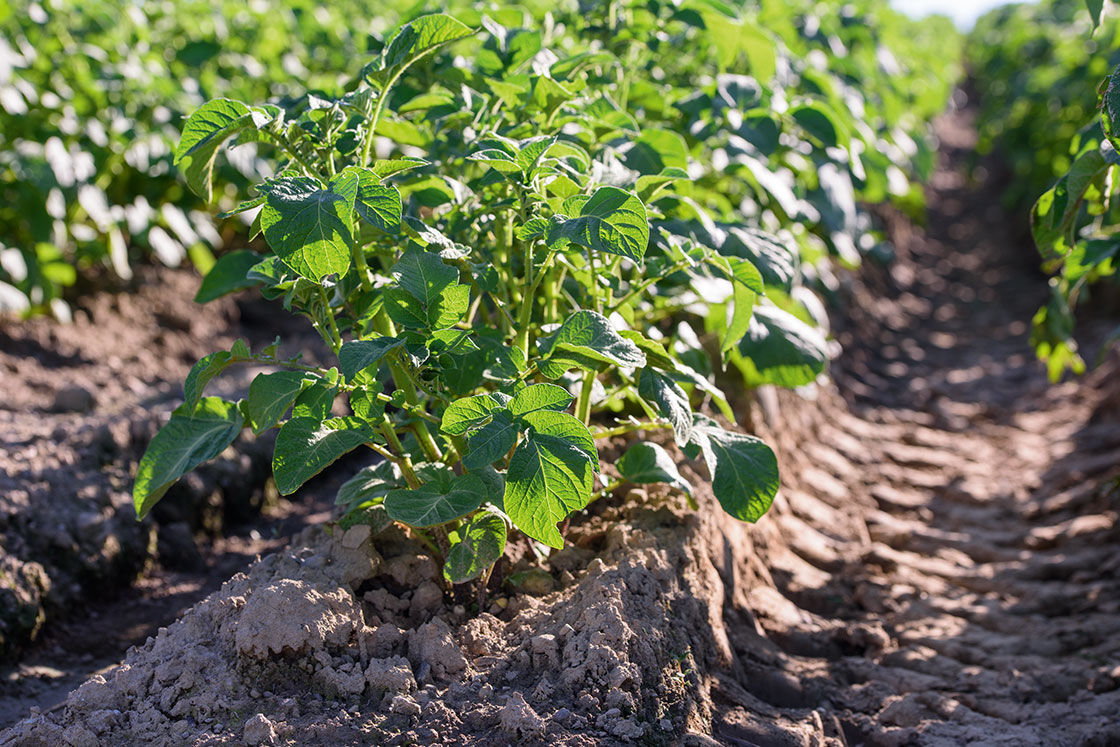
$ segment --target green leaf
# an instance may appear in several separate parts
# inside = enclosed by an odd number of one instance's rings
[[[548,237],[549,244],[555,246],[569,242],[594,250],[626,257],[639,262],[644,256],[649,239],[649,225],[645,208],[640,199],[629,192],[615,187],[601,187],[588,199],[582,202],[577,217],[555,216]]]
[[[418,168],[429,164],[429,162],[421,158],[409,157],[403,157],[398,159],[376,160],[369,170],[380,180],[383,180],[400,173]]]
[[[183,126],[182,134],[174,156],[174,162],[182,171],[191,190],[207,202],[212,200],[211,180],[216,152],[225,141],[242,131],[251,128],[255,129],[263,126],[272,118],[265,110],[251,108],[242,102],[220,98],[208,102],[191,114]]]
[[[237,404],[224,401],[219,398],[209,397],[201,400],[192,412],[176,411],[150,442],[139,463],[133,488],[133,504],[139,519],[144,518],[176,480],[205,461],[215,458],[236,439],[243,425],[243,419]]]
[[[467,451],[462,460],[463,466],[469,470],[478,470],[488,466],[505,456],[514,446],[517,440],[518,428],[506,410],[494,411],[491,421],[474,432],[468,440]]]
[[[824,371],[828,360],[827,343],[819,332],[793,315],[774,306],[768,304],[757,307],[751,319],[748,332],[739,345],[739,351],[749,364],[745,372],[750,385],[773,384],[784,387],[796,387],[812,382]]]
[[[349,268],[351,261],[350,245],[352,241],[351,229],[358,179],[355,173],[341,173],[325,190],[317,180],[305,177],[280,178],[270,184],[265,204],[260,215],[262,229],[269,246],[286,265],[301,276],[317,281],[330,274],[344,275]]]
[[[824,105],[818,102],[809,102],[791,108],[788,113],[791,118],[820,145],[826,147],[837,147],[840,143],[840,134],[842,130],[833,113]]]
[[[385,294],[386,309],[392,319],[400,324],[414,328],[445,329],[454,325],[465,315],[470,303],[470,286],[458,284],[459,273],[457,269],[444,263],[438,255],[422,250],[408,249],[392,270],[397,279],[400,287],[388,289]]]
[[[762,441],[755,437],[727,431],[709,421],[694,428],[693,443],[700,448],[711,473],[713,492],[726,512],[743,521],[754,522],[763,516],[769,508],[780,486],[777,461],[773,451]]]
[[[678,362],[670,356],[662,343],[650,339],[641,333],[633,330],[621,330],[619,334],[636,345],[646,357],[648,365],[661,370],[674,371],[678,368]]]
[[[251,354],[244,342],[239,339],[230,351],[220,351],[206,355],[195,364],[188,373],[184,381],[184,399],[183,408],[187,411],[193,410],[200,400],[208,383],[232,364],[246,361],[251,359]]]
[[[472,330],[456,329],[444,329],[433,331],[425,344],[432,353],[439,355],[467,355],[479,351],[479,347],[471,338]]]
[[[277,436],[273,460],[273,471],[277,488],[281,495],[288,495],[294,492],[308,480],[345,454],[369,440],[372,435],[363,421],[353,417],[329,419],[321,421],[312,417],[293,417],[282,426]]]
[[[571,513],[588,505],[593,488],[594,471],[586,453],[569,441],[551,435],[532,433],[517,446],[507,471],[504,508],[514,525],[530,537],[555,548],[563,548],[563,538],[556,526]],[[548,411],[540,411],[534,415],[544,414]]]
[[[682,446],[690,440],[693,427],[693,412],[687,395],[673,379],[651,368],[643,368],[639,375],[638,388],[639,394],[643,399],[656,405],[661,414],[672,424],[677,443]]]
[[[659,173],[639,177],[635,186],[638,196],[644,203],[648,203],[655,198],[664,187],[675,181],[687,179],[688,175],[684,169],[675,167],[662,169]]]
[[[352,506],[369,501],[383,498],[390,490],[399,488],[403,485],[400,470],[393,462],[383,461],[362,469],[340,487],[336,496],[335,505]]]
[[[514,154],[498,148],[484,148],[468,155],[466,159],[484,164],[503,174],[520,173],[522,169]]]
[[[231,293],[258,285],[260,282],[247,278],[248,273],[262,258],[260,254],[247,250],[236,250],[220,256],[210,270],[206,274],[194,299],[195,303],[206,303]]]
[[[514,417],[520,417],[538,410],[554,410],[561,411],[567,408],[574,399],[568,391],[557,385],[543,383],[527,386],[515,395],[509,405],[509,410]]]
[[[532,433],[538,436],[548,436],[563,440],[582,452],[591,464],[594,471],[598,472],[600,467],[595,439],[588,428],[582,421],[570,414],[548,410],[538,410],[522,416],[522,421],[532,429]]]
[[[479,577],[503,556],[507,535],[506,521],[499,515],[491,510],[479,513],[471,522],[457,531],[458,541],[454,542],[448,552],[443,570],[444,577],[452,584],[464,583]]]
[[[406,290],[418,300],[426,304],[430,304],[438,300],[445,289],[458,282],[459,274],[457,269],[445,263],[438,255],[421,250],[411,249],[404,253],[392,270],[402,288]]]
[[[1115,150],[1120,150],[1120,67],[1116,67],[1106,80],[1106,84],[1102,99],[1101,123],[1106,136]]]
[[[760,272],[764,285],[779,288],[788,292],[791,288],[796,274],[797,253],[786,246],[779,238],[757,229],[736,226],[727,232],[726,238],[718,248],[720,254],[729,259],[735,257],[748,260]],[[749,273],[749,269],[736,265],[733,269],[732,279],[744,284],[755,293],[762,293],[747,280],[745,273]]]
[[[506,408],[488,394],[481,394],[456,400],[449,405],[442,416],[440,430],[450,435],[463,435],[469,431],[480,427],[490,420],[494,413]]]
[[[761,82],[769,82],[777,72],[777,47],[773,39],[758,25],[746,19],[736,18],[730,8],[717,12],[710,3],[695,3],[713,42],[719,66],[722,70],[733,69],[741,53],[747,57],[750,72]]]
[[[304,387],[305,373],[298,371],[279,371],[279,372],[259,374],[250,385],[246,408],[253,432],[259,434],[276,425],[293,404]]]
[[[343,344],[339,352],[339,369],[347,381],[353,381],[358,374],[374,366],[378,366],[387,354],[393,350],[404,346],[404,341],[391,337],[383,336],[368,340],[350,341]]]
[[[443,14],[433,14],[420,17],[401,27],[383,52],[378,77],[385,79],[398,74],[425,55],[444,45],[472,35],[474,31],[449,15]]]
[[[675,461],[663,447],[654,443],[640,441],[633,443],[616,463],[616,467],[623,478],[635,484],[667,483],[689,495],[692,491],[691,485],[680,475]]]
[[[342,174],[353,174],[357,180],[357,191],[354,204],[355,211],[361,220],[389,234],[399,234],[402,215],[402,202],[400,193],[395,186],[381,184],[382,177],[368,169],[349,167],[343,170]]]
[[[1100,25],[1104,4],[1104,0],[1085,0],[1086,6],[1089,11],[1093,21],[1093,27],[1094,31]]]
[[[760,271],[750,260],[738,257],[714,254],[708,260],[733,282],[732,307],[731,317],[722,338],[721,353],[725,353],[736,346],[748,331],[753,312],[754,304],[758,296],[765,293],[764,282]]]
[[[552,337],[544,359],[537,364],[542,374],[553,379],[559,378],[569,369],[599,370],[603,364],[612,364],[624,367],[638,368],[646,365],[646,357],[635,343],[625,338],[615,331],[606,317],[590,310],[580,310],[568,317]]]
[[[369,422],[378,421],[384,413],[386,403],[379,398],[380,387],[361,387],[349,392],[349,405],[355,416]]]
[[[330,416],[333,404],[338,392],[337,388],[322,381],[317,381],[305,386],[304,390],[297,398],[293,406],[292,417],[297,418],[309,417],[318,420],[324,420]]]
[[[646,176],[658,174],[669,168],[684,170],[688,167],[688,147],[680,135],[670,130],[658,129],[648,129],[632,142],[631,148],[626,152],[625,161],[628,167]]]
[[[486,486],[478,476],[471,474],[455,476],[448,485],[427,484],[415,489],[390,490],[385,499],[385,508],[393,519],[418,528],[440,525],[461,517],[475,510],[481,505],[487,491]]]

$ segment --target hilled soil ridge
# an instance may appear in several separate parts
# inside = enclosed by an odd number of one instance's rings
[[[196,744],[684,745],[1120,745],[1120,423],[1114,359],[1083,379],[1051,388],[1027,345],[1029,318],[1046,294],[1045,280],[1030,271],[1031,249],[1016,242],[992,195],[967,182],[963,166],[973,135],[967,113],[955,112],[938,123],[943,159],[931,185],[928,230],[886,215],[899,257],[887,270],[867,269],[844,288],[837,333],[846,350],[834,366],[834,382],[798,394],[765,392],[743,406],[757,430],[777,446],[783,464],[784,488],[771,513],[755,526],[736,523],[721,514],[712,495],[698,492],[698,512],[668,492],[636,490],[596,504],[569,528],[570,546],[546,559],[530,585],[494,593],[482,615],[467,614],[472,599],[444,596],[434,563],[398,532],[307,530],[285,549],[259,560],[127,657],[120,666],[92,678],[55,710],[34,713],[0,736],[2,745]],[[530,567],[528,547],[516,551],[501,573]]]

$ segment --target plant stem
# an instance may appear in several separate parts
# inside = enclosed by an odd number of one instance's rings
[[[410,458],[405,451],[388,416],[384,414],[381,425],[381,431],[392,448],[401,455],[398,463],[410,488],[416,489],[420,487],[421,483],[416,475]]]
[[[383,110],[385,100],[398,76],[393,76],[381,90],[378,95],[376,104],[368,127],[364,137],[359,165],[364,168],[368,166],[373,141],[375,137],[376,129]]]
[[[405,394],[406,402],[414,406],[420,404],[415,384],[405,366],[400,363],[399,359],[391,359],[388,364],[395,383]],[[425,422],[418,421],[413,423],[413,428],[420,444],[427,457],[433,461],[440,461],[440,449],[436,444]]]
[[[598,267],[594,250],[588,250],[588,254],[590,274],[590,288],[592,299],[593,307],[596,312],[602,313],[602,306],[599,289],[598,278]]]
[[[578,396],[576,408],[576,417],[586,425],[589,424],[591,404],[591,394],[596,377],[596,372],[590,371],[583,376],[580,392]]]
[[[647,423],[634,423],[598,431],[592,435],[596,440],[614,437],[620,435],[625,435],[634,432],[652,430],[671,429],[672,425],[668,423],[652,422]]]
[[[626,480],[621,479],[617,479],[607,485],[595,494],[593,496],[589,502],[590,503],[605,497],[609,495],[626,483]]]
[[[654,277],[649,278],[640,283],[633,288],[622,298],[613,304],[608,311],[612,312],[616,311],[626,304],[635,297],[660,280],[666,277],[686,268],[692,264],[691,260],[680,260],[665,271]]]
[[[367,292],[372,291],[369,269],[365,254],[359,238],[358,222],[356,220],[352,232],[351,253],[353,262],[357,270],[362,291]]]
[[[331,346],[336,355],[337,355],[342,345],[341,337],[339,333],[333,310],[332,311],[326,291],[321,284],[318,289],[331,338],[328,342]]]

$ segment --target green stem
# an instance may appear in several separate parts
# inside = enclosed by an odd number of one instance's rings
[[[623,298],[616,302],[609,308],[608,313],[615,312],[629,302],[635,297],[660,280],[688,267],[692,264],[691,260],[685,259],[677,262],[665,271],[654,277],[649,278],[640,283],[629,291]]]
[[[369,268],[365,254],[359,238],[358,222],[356,221],[352,231],[353,239],[350,246],[353,263],[357,269],[361,290],[369,293],[372,289]]]
[[[324,314],[326,318],[331,339],[328,342],[337,356],[342,344],[341,337],[339,333],[333,310],[330,305],[326,290],[321,286],[318,287],[320,297],[323,305]]]
[[[416,386],[405,366],[397,359],[391,359],[388,364],[395,383],[405,394],[406,402],[414,406],[419,404]],[[425,422],[419,421],[413,423],[413,428],[420,444],[427,457],[432,461],[439,461],[441,452]]]
[[[602,313],[602,306],[599,289],[598,276],[598,265],[596,259],[596,252],[592,250],[588,250],[590,277],[589,281],[593,307],[596,312]]]
[[[582,380],[580,392],[578,396],[576,408],[576,417],[586,425],[589,424],[591,404],[591,394],[596,377],[595,372],[589,371],[584,376]]]
[[[634,423],[609,429],[599,430],[592,435],[596,440],[609,438],[620,435],[624,435],[635,432],[651,430],[672,429],[672,424],[657,422],[659,423]]]
[[[364,137],[359,165],[364,168],[368,166],[370,158],[370,154],[378,123],[382,113],[385,101],[393,85],[396,81],[399,74],[391,78],[379,93],[375,107],[371,117],[371,120]]]
[[[381,431],[392,448],[401,455],[398,463],[409,487],[413,489],[419,488],[421,483],[416,475],[410,458],[405,451],[388,416],[384,414],[381,425]]]
[[[531,280],[528,291],[522,301],[517,329],[517,346],[522,349],[527,360],[529,356],[530,330],[536,292],[546,275],[555,253],[550,252],[543,263],[538,274],[533,279],[531,273],[533,249],[533,245],[530,241],[526,251],[526,261]]]
[[[606,497],[623,485],[627,482],[621,478],[613,481],[597,492],[591,499],[590,503]]]

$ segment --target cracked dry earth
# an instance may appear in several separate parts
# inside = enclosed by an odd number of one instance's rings
[[[931,186],[928,230],[886,215],[899,257],[888,269],[867,269],[845,287],[837,336],[846,349],[829,383],[799,395],[763,391],[745,407],[759,432],[777,445],[783,464],[783,492],[769,515],[753,527],[724,518],[711,495],[698,490],[698,512],[670,493],[640,490],[601,501],[571,523],[569,547],[542,562],[547,578],[535,595],[498,590],[489,610],[473,617],[439,592],[432,562],[394,530],[372,537],[358,526],[340,537],[309,529],[286,549],[259,561],[128,656],[122,666],[92,678],[57,709],[32,715],[0,736],[0,745],[234,744],[615,745],[1120,745],[1120,395],[1114,358],[1086,378],[1051,388],[1027,343],[1028,320],[1047,292],[1027,243],[1014,241],[992,194],[967,183],[962,166],[975,137],[966,111],[939,121],[943,160]],[[495,577],[525,568],[525,558],[504,562]],[[683,475],[699,485],[703,479],[684,464]]]

